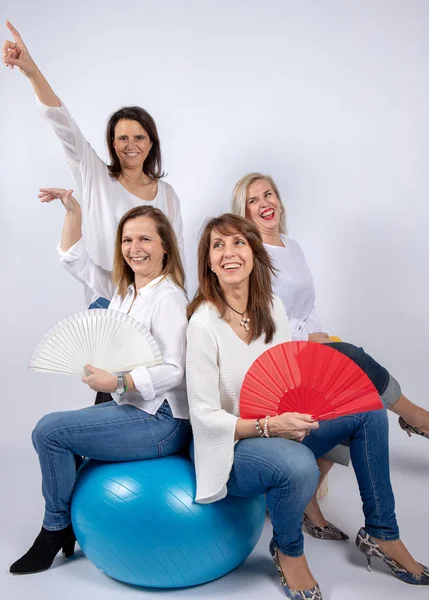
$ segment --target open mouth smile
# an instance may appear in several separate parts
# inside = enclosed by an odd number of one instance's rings
[[[275,211],[272,207],[261,212],[260,217],[265,220],[271,220],[273,219],[275,215]]]

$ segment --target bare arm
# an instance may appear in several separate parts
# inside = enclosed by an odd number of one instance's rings
[[[16,66],[30,81],[38,98],[44,105],[52,107],[61,107],[61,102],[35,63],[30,54],[19,33],[9,21],[6,21],[6,25],[12,34],[14,41],[6,40],[3,45],[2,51],[4,64],[11,69]]]
[[[270,437],[281,437],[298,441],[302,441],[311,429],[315,429],[319,426],[317,421],[314,421],[312,416],[298,413],[285,413],[281,415],[272,417],[268,420],[268,433]],[[238,440],[253,437],[257,437],[260,435],[256,428],[256,419],[243,419],[239,418],[236,423],[235,440]],[[265,418],[259,419],[259,425],[263,431],[264,425]]]
[[[60,245],[62,250],[66,252],[80,240],[82,236],[82,222],[81,209],[79,203],[73,196],[73,190],[68,190],[57,188],[41,188],[38,196],[42,203],[47,203],[56,199],[60,199],[66,210]]]

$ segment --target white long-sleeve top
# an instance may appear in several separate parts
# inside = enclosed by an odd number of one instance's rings
[[[159,179],[156,197],[149,202],[128,192],[119,181],[111,178],[106,164],[96,153],[85,138],[64,104],[60,107],[50,107],[43,104],[35,97],[42,116],[51,126],[62,144],[77,187],[77,195],[82,208],[82,220],[83,234],[89,255],[97,265],[111,271],[113,266],[114,244],[118,222],[130,208],[142,205],[149,205],[160,209],[169,219],[176,234],[184,268],[184,244],[182,218],[179,200],[171,185]]]
[[[281,300],[274,296],[272,312],[276,328],[276,332],[271,343],[265,344],[265,334],[248,344],[241,340],[226,321],[222,319],[214,306],[210,303],[204,303],[199,307],[190,320],[187,335],[187,351],[186,374],[190,415],[193,430],[197,489],[196,494],[196,502],[209,503],[222,499],[227,493],[227,483],[234,459],[234,441],[236,422],[239,417],[239,400],[241,387],[247,371],[256,358],[270,347],[291,340],[290,325]]]
[[[277,275],[272,277],[272,285],[273,291],[282,301],[291,324],[293,340],[307,340],[310,333],[321,331],[321,325],[315,309],[315,290],[313,278],[302,251],[298,243],[286,236],[281,236],[284,247],[275,246],[264,244],[265,248],[268,252],[277,271]]]
[[[92,289],[99,295],[111,301],[108,309],[128,314],[143,324],[156,341],[161,352],[163,364],[152,367],[138,367],[130,372],[138,392],[129,391],[121,396],[111,394],[118,404],[131,404],[151,414],[155,414],[164,400],[168,401],[174,417],[185,418],[189,417],[185,380],[186,342],[187,318],[186,313],[187,299],[183,291],[168,278],[162,276],[155,279],[139,290],[134,301],[135,291],[134,285],[129,286],[124,298],[118,295],[110,273],[97,265],[90,257],[82,238],[65,253],[58,245],[58,253],[62,264],[75,278]]]

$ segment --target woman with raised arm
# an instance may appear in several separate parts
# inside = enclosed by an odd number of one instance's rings
[[[429,438],[429,412],[409,401],[400,391],[399,386],[391,376],[391,389],[395,389],[395,393],[380,388],[374,376],[378,372],[374,365],[375,361],[360,348],[348,343],[338,342],[331,342],[328,334],[321,331],[321,326],[315,310],[315,290],[312,276],[302,251],[298,243],[286,235],[286,226],[285,209],[277,186],[270,176],[259,173],[251,173],[241,178],[234,187],[232,201],[232,212],[249,219],[256,225],[276,270],[272,278],[272,286],[275,294],[282,300],[292,327],[292,339],[326,343],[350,358],[362,368],[380,391],[385,405],[399,416],[399,423],[409,434],[413,433]],[[348,539],[347,535],[324,518],[315,495],[305,512],[304,519],[304,526],[307,532],[314,537],[323,539],[342,540]],[[329,454],[335,462],[347,463],[349,453],[347,447],[341,446]],[[322,457],[318,462],[321,473],[321,483],[333,464],[332,461]]]
[[[139,367],[126,374],[115,375],[91,365],[86,367],[89,374],[83,380],[91,389],[112,394],[111,401],[84,409],[52,413],[42,417],[33,431],[32,440],[40,462],[45,509],[43,526],[31,549],[9,568],[12,574],[30,574],[48,569],[61,547],[66,556],[73,555],[75,539],[70,519],[70,502],[76,478],[77,465],[81,456],[104,461],[127,461],[149,459],[176,453],[188,442],[190,435],[187,399],[184,377],[187,319],[186,312],[187,300],[184,291],[184,274],[175,234],[167,217],[158,209],[148,206],[134,207],[123,216],[117,228],[113,275],[94,263],[88,254],[81,230],[81,208],[70,191],[56,189],[45,195],[44,202],[60,197],[66,210],[62,239],[58,250],[61,262],[73,276],[110,301],[109,308],[130,315],[144,325],[156,341],[164,362],[151,368]]]
[[[110,165],[106,164],[90,146],[64,104],[54,92],[32,58],[19,33],[10,22],[5,21],[14,39],[3,44],[3,60],[5,65],[13,70],[15,66],[28,78],[35,92],[40,113],[52,127],[62,144],[75,181],[82,209],[82,221],[88,254],[97,265],[111,271],[113,267],[113,241],[119,220],[126,211],[136,206],[149,205],[158,208],[167,215],[177,236],[183,265],[184,261],[184,246],[182,220],[179,200],[172,187],[162,180],[163,175],[160,142],[155,122],[149,113],[139,106],[124,107],[111,115],[107,123],[106,140],[110,157]],[[87,288],[87,301],[97,301],[95,291]],[[101,299],[95,306],[106,307],[106,302]]]
[[[303,512],[317,488],[319,476],[316,460],[345,439],[349,439],[353,466],[359,485],[366,525],[357,533],[356,546],[370,561],[372,556],[381,558],[400,580],[417,585],[429,585],[429,570],[415,561],[399,538],[389,471],[388,422],[384,409],[317,423],[308,415],[290,413],[254,420],[240,419],[239,406],[240,389],[247,371],[255,359],[271,346],[291,340],[290,327],[282,301],[272,294],[270,283],[273,266],[256,227],[251,221],[235,215],[224,215],[208,221],[203,231],[198,250],[199,290],[187,310],[190,320],[187,335],[187,384],[190,415],[194,438],[194,456],[197,483],[196,502],[213,503],[228,494],[245,497],[266,494],[268,510],[273,527],[270,551],[279,573],[283,590],[287,598],[321,600],[322,595],[305,559],[302,529]],[[382,366],[376,364],[377,376],[388,388],[390,376]]]

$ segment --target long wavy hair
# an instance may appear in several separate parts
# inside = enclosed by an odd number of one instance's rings
[[[118,287],[118,294],[122,297],[124,297],[129,286],[135,279],[135,275],[130,266],[126,263],[122,254],[122,245],[123,229],[126,222],[139,217],[147,217],[153,220],[156,226],[157,232],[161,239],[165,251],[161,274],[169,278],[178,286],[184,290],[184,286],[185,276],[175,233],[168,218],[161,210],[151,206],[143,205],[131,209],[123,215],[118,225],[115,244],[113,275],[113,281]]]
[[[124,107],[113,113],[109,118],[106,130],[106,140],[109,152],[111,163],[108,168],[110,176],[114,179],[118,179],[122,172],[122,169],[119,158],[114,147],[115,128],[119,120],[124,119],[137,121],[145,130],[148,134],[152,145],[147,157],[144,162],[142,168],[143,173],[153,179],[159,179],[165,176],[162,167],[162,161],[160,141],[155,121],[149,113],[143,108],[135,106]]]
[[[199,287],[193,299],[188,306],[187,312],[189,320],[199,306],[205,302],[213,303],[223,319],[228,308],[226,302],[225,297],[217,276],[210,268],[210,258],[211,236],[213,231],[225,236],[240,234],[246,239],[252,251],[254,264],[249,280],[249,296],[247,313],[250,319],[249,329],[251,341],[265,334],[265,343],[270,343],[276,330],[272,314],[273,298],[271,284],[271,276],[276,273],[268,254],[263,245],[261,237],[255,225],[250,221],[234,214],[224,214],[206,222],[201,235],[198,248],[198,279]]]
[[[247,192],[250,185],[256,181],[261,180],[266,180],[270,185],[277,196],[280,204],[281,210],[279,227],[279,231],[282,235],[287,233],[286,220],[286,211],[278,188],[271,176],[256,172],[252,172],[244,176],[238,181],[234,187],[232,194],[231,211],[234,214],[244,217],[246,216],[246,212]]]

